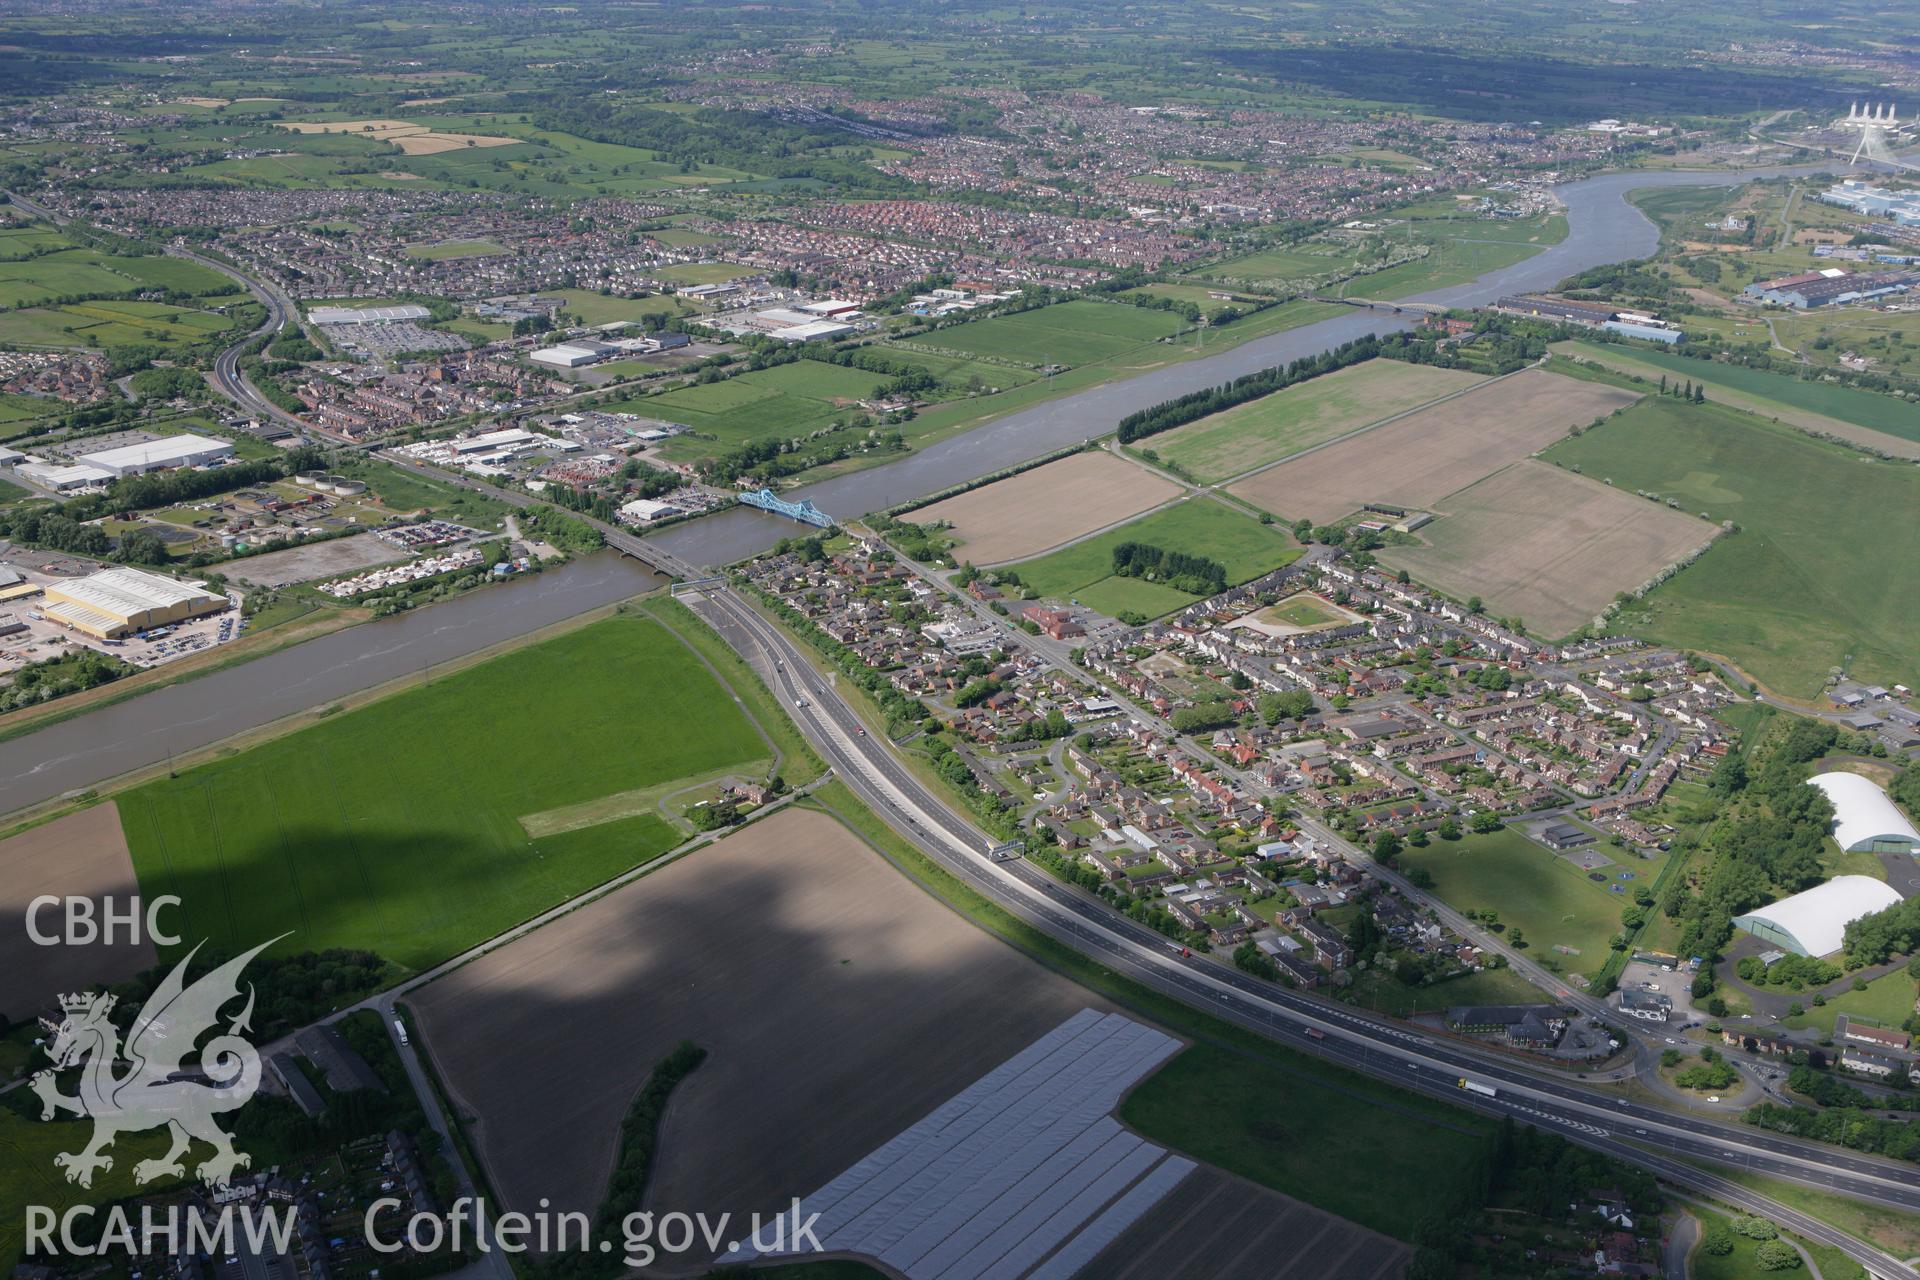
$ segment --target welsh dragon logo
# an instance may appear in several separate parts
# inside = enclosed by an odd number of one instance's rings
[[[184,977],[198,946],[170,971],[133,1021],[124,1046],[111,1017],[117,998],[104,992],[61,996],[64,1018],[48,1053],[55,1067],[36,1074],[29,1084],[43,1104],[43,1121],[64,1110],[94,1120],[93,1137],[83,1150],[54,1157],[68,1180],[90,1188],[95,1171],[112,1169],[113,1159],[103,1151],[122,1133],[167,1127],[173,1145],[163,1157],[141,1161],[133,1170],[137,1184],[186,1173],[182,1159],[195,1139],[214,1147],[214,1154],[195,1171],[209,1185],[224,1186],[235,1170],[251,1164],[214,1120],[250,1101],[260,1082],[261,1060],[253,1045],[238,1033],[248,1030],[255,998],[249,985],[245,1005],[223,1031],[198,1049],[194,1069],[185,1063],[206,1031],[216,1030],[222,1007],[240,996],[239,977],[245,966],[276,938],[229,961],[187,986]],[[55,1071],[82,1065],[77,1097],[59,1094]]]

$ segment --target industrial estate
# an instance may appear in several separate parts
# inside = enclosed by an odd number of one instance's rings
[[[0,12],[0,903],[0,1273],[16,1280],[373,1280],[761,1276],[777,1280],[1526,1280],[1594,1276],[1920,1280],[1920,137],[1920,28],[1901,6],[1573,5],[1187,6],[698,0],[676,6],[55,4]]]

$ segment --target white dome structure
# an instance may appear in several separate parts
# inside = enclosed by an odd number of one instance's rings
[[[1856,919],[1885,909],[1902,901],[1900,894],[1883,881],[1860,875],[1843,875],[1733,920],[1734,925],[1775,946],[1802,956],[1823,957],[1841,949],[1846,925]]]
[[[1844,851],[1920,853],[1920,831],[1897,807],[1882,788],[1866,777],[1849,772],[1827,772],[1811,778],[1808,784],[1820,788],[1832,803],[1837,816],[1833,836]]]

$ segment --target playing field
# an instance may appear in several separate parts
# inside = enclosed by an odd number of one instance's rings
[[[1230,491],[1259,507],[1291,519],[1307,518],[1325,524],[1374,501],[1421,509],[1564,436],[1572,427],[1589,423],[1638,398],[1633,392],[1530,369],[1480,386],[1439,404],[1262,472],[1231,487]]]
[[[728,767],[750,774],[765,768],[770,747],[697,656],[654,621],[622,615],[502,656],[233,755],[136,788],[120,798],[121,814],[143,891],[182,897],[185,938],[239,949],[290,930],[286,951],[364,946],[410,969],[428,966],[662,852],[682,838],[660,815],[641,814],[540,839],[528,839],[521,817]]]
[[[1036,367],[1048,365],[1076,366],[1100,361],[1186,328],[1186,321],[1169,313],[1104,302],[1076,300],[1041,308],[949,326],[912,339],[917,344]]]
[[[1920,410],[1896,397],[1754,369],[1657,352],[1594,343],[1576,342],[1555,344],[1554,351],[1657,382],[1662,377],[1678,382],[1690,381],[1704,386],[1710,399],[1823,434],[1850,440],[1896,456],[1920,459]]]
[[[1910,465],[1865,461],[1852,452],[1711,402],[1697,407],[1655,396],[1602,427],[1556,445],[1546,457],[1629,491],[1645,490],[1676,499],[1683,509],[1740,526],[1692,565],[1627,612],[1623,624],[1650,639],[1725,656],[1780,692],[1805,698],[1818,692],[1831,667],[1845,667],[1856,679],[1889,685],[1920,679],[1920,647],[1913,644],[1920,580],[1920,471]]]
[[[1477,595],[1495,616],[1520,616],[1536,633],[1560,637],[1593,619],[1618,592],[1634,590],[1708,542],[1720,530],[1714,524],[1536,460],[1522,460],[1441,501],[1441,518],[1420,531],[1427,545],[1384,547],[1379,559],[1463,601]]]
[[[803,434],[859,412],[857,401],[870,397],[889,379],[884,375],[808,360],[799,361],[609,406],[614,412],[629,412],[689,425],[696,434],[675,437],[662,450],[671,461],[689,461],[723,452],[747,441]]]
[[[1344,433],[1485,381],[1479,375],[1386,359],[1374,359],[1333,372],[1153,437],[1142,445],[1205,484],[1220,481],[1337,437]]]
[[[1519,929],[1530,959],[1556,972],[1592,977],[1609,961],[1609,938],[1620,930],[1621,911],[1633,904],[1632,888],[1655,880],[1660,863],[1633,858],[1599,873],[1612,877],[1602,885],[1564,859],[1511,827],[1491,834],[1467,836],[1457,841],[1434,839],[1427,848],[1407,848],[1400,856],[1402,869],[1421,868],[1433,875],[1437,895],[1457,910],[1495,910],[1509,934]],[[1633,872],[1633,880],[1618,879],[1623,872]]]
[[[122,906],[139,892],[116,806],[105,802],[43,824],[0,842],[0,904],[6,904],[9,924],[0,934],[0,1018],[17,1020],[33,1016],[60,995],[127,979],[155,962],[151,941],[103,943],[84,946],[42,946],[34,943],[25,928],[25,905],[38,896],[87,898],[98,902],[110,896]],[[44,933],[59,933],[62,928],[58,910],[45,910],[36,922]],[[170,929],[176,922],[162,913],[161,928]]]
[[[947,910],[830,816],[791,809],[638,881],[432,983],[415,998],[429,1052],[472,1126],[491,1181],[509,1206],[530,1210],[544,1196],[558,1209],[593,1210],[604,1193],[621,1118],[654,1065],[682,1039],[701,1044],[710,1056],[673,1094],[648,1192],[649,1208],[741,1213],[784,1208],[790,1197],[807,1195],[1074,1012],[1102,1002]],[[526,1090],[563,1062],[567,1087]]]
[[[1030,557],[1086,534],[1127,519],[1175,497],[1181,487],[1103,450],[1079,453],[908,513],[905,518],[916,523],[949,522],[962,545],[959,555],[977,565],[990,565]]]
[[[1126,613],[1157,617],[1195,602],[1200,598],[1166,584],[1112,575],[1112,551],[1120,543],[1134,541],[1216,560],[1225,566],[1229,583],[1243,582],[1292,562],[1302,551],[1288,534],[1218,500],[1202,497],[1184,501],[1050,554],[1015,566],[1022,582],[1049,598],[1075,601],[1114,618]]]

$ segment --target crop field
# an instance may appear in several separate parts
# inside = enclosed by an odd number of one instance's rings
[[[1574,341],[1555,345],[1554,351],[1657,382],[1662,376],[1679,381],[1690,380],[1707,388],[1708,398],[1809,430],[1842,438],[1897,456],[1920,459],[1920,409],[1896,397],[1759,370],[1650,351]]]
[[[1720,531],[1715,525],[1539,461],[1523,459],[1440,502],[1443,516],[1420,532],[1427,545],[1386,547],[1378,558],[1463,601],[1478,595],[1495,616],[1521,616],[1532,630],[1547,636],[1563,636],[1593,619],[1617,593],[1635,589],[1702,546]]]
[[[1495,910],[1509,937],[1518,929],[1531,959],[1555,972],[1592,977],[1609,961],[1609,938],[1620,930],[1621,911],[1633,904],[1632,888],[1655,880],[1662,863],[1624,854],[1625,862],[1597,873],[1612,877],[1606,886],[1587,879],[1587,874],[1514,828],[1485,835],[1469,835],[1457,841],[1435,839],[1427,848],[1407,848],[1401,855],[1402,868],[1421,868],[1433,875],[1437,896],[1459,910]],[[1634,880],[1617,879],[1625,871],[1633,872]],[[1609,885],[1621,886],[1622,892],[1611,892]]]
[[[1216,499],[1193,498],[1016,567],[1022,582],[1049,598],[1070,599],[1110,616],[1132,613],[1155,618],[1200,599],[1170,585],[1111,574],[1113,548],[1123,542],[1137,541],[1188,554],[1208,557],[1226,566],[1228,583],[1241,583],[1292,562],[1302,551],[1288,534]]]
[[[143,890],[183,898],[183,935],[238,949],[290,930],[285,950],[367,947],[408,968],[423,968],[662,852],[682,838],[662,817],[647,813],[540,839],[528,839],[521,817],[731,766],[748,775],[764,768],[771,753],[765,739],[694,654],[654,621],[622,615],[511,653],[123,794],[120,811]]]
[[[1026,558],[1136,515],[1169,500],[1181,492],[1179,486],[1104,451],[1082,452],[909,513],[905,518],[916,523],[948,522],[962,545],[959,555],[977,565],[990,565]]]
[[[1913,644],[1913,601],[1920,596],[1920,530],[1903,515],[1920,509],[1920,471],[1909,465],[1863,461],[1852,452],[1715,403],[1697,406],[1654,397],[1601,427],[1555,446],[1546,458],[1622,488],[1673,497],[1687,510],[1740,526],[1687,569],[1625,612],[1621,625],[1650,639],[1725,656],[1779,692],[1807,698],[1818,691],[1830,668],[1843,667],[1868,682],[1913,684],[1920,675],[1920,649]]]
[[[1101,361],[1184,329],[1187,322],[1168,313],[1088,300],[1075,300],[1042,308],[950,326],[913,339],[916,344],[1036,367],[1052,364],[1072,367]]]
[[[1637,399],[1636,393],[1535,370],[1528,370],[1488,383],[1440,404],[1270,469],[1232,486],[1230,491],[1252,504],[1287,518],[1331,522],[1373,501],[1422,509],[1562,437],[1574,426],[1585,424]]]
[[[701,1044],[711,1055],[673,1094],[647,1196],[655,1210],[766,1211],[810,1193],[1074,1012],[1102,1002],[947,910],[834,819],[818,811],[795,809],[775,815],[580,909],[432,983],[414,998],[428,1050],[462,1109],[477,1117],[473,1132],[491,1181],[509,1206],[529,1210],[544,1196],[559,1210],[593,1210],[603,1196],[621,1118],[654,1064],[682,1039]],[[568,1088],[527,1093],[525,1081],[549,1075],[557,1061],[567,1063]]]
[[[1480,375],[1387,359],[1374,359],[1310,380],[1151,438],[1142,445],[1202,483],[1216,483],[1483,381]]]
[[[714,454],[751,440],[802,434],[858,411],[855,404],[889,380],[886,376],[815,361],[805,360],[610,406],[614,412],[630,412],[685,424],[696,432],[669,440],[663,452],[672,460],[690,460]]]
[[[33,944],[23,924],[25,904],[39,896],[129,899],[138,892],[133,865],[114,804],[108,802],[72,813],[0,841],[0,903],[6,903],[10,926],[0,933],[0,970],[7,978],[0,986],[0,1019],[27,1019],[52,1002],[57,995],[124,980],[155,962],[151,941],[77,947],[47,947]],[[46,929],[57,928],[51,912],[41,926]]]

